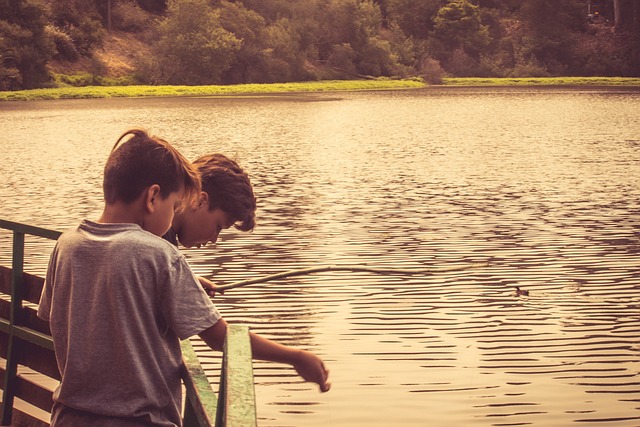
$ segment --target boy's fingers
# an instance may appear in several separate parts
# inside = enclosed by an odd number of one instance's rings
[[[329,391],[331,387],[331,384],[329,383],[324,383],[320,385],[320,391],[324,393]]]
[[[322,382],[319,383],[320,389],[320,391],[324,393],[325,392],[329,391],[331,387],[331,383],[327,382],[329,374],[329,372],[325,367],[323,363],[322,367],[322,371],[323,375]]]
[[[223,295],[224,293],[224,291],[219,291],[215,285],[208,285],[210,284],[205,285],[203,284],[202,286],[205,291],[209,296],[213,297],[217,294]]]

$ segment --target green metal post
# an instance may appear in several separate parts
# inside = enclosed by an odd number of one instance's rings
[[[253,427],[257,426],[257,419],[255,393],[252,362],[252,352],[249,329],[246,325],[229,325],[224,345],[223,362],[219,391],[219,401],[216,422],[216,426],[234,426]]]
[[[20,324],[20,317],[22,310],[22,300],[23,292],[22,288],[24,261],[24,245],[25,233],[14,230],[13,235],[12,271],[11,290],[10,323],[6,364],[1,417],[2,425],[10,425],[12,420],[12,410],[15,393],[14,386],[17,374],[17,356],[16,352],[20,350],[18,342],[15,338],[14,326]]]

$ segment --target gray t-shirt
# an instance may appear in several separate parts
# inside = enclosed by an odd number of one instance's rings
[[[181,396],[180,373],[182,360],[179,340],[198,334],[216,323],[221,316],[196,279],[182,254],[171,244],[133,224],[101,224],[85,221],[76,228],[62,234],[52,253],[37,316],[49,321],[62,380],[54,395],[55,402],[69,408],[99,415],[133,418],[149,425],[181,425]]]

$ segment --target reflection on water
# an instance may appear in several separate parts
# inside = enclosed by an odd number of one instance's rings
[[[428,89],[408,92],[376,92],[251,99],[180,98],[17,103],[0,104],[1,217],[61,229],[100,213],[102,165],[117,136],[131,126],[144,126],[173,142],[190,158],[215,150],[234,156],[251,172],[259,199],[258,228],[252,233],[228,232],[215,247],[187,251],[195,272],[225,283],[292,269],[331,264],[411,268],[460,265],[491,258],[491,267],[419,277],[378,276],[364,273],[321,273],[233,290],[215,300],[228,320],[248,323],[256,333],[317,352],[327,360],[334,388],[322,395],[281,365],[255,362],[260,426],[569,425],[640,426],[640,195],[640,91],[618,89]],[[51,247],[50,243],[34,243],[28,269],[42,274]],[[198,343],[200,354],[214,381],[218,358]],[[10,246],[7,234],[0,234],[0,262],[6,265]],[[528,296],[517,296],[515,286],[531,291]]]

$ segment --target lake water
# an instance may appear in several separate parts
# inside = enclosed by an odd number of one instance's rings
[[[0,218],[61,230],[101,214],[101,169],[117,136],[130,127],[144,127],[172,142],[190,159],[216,150],[235,158],[249,171],[259,200],[258,225],[253,233],[228,231],[215,246],[185,251],[195,271],[222,284],[293,269],[336,264],[394,268],[443,268],[490,260],[491,266],[454,272],[401,277],[342,272],[320,273],[236,289],[214,299],[224,316],[272,339],[318,352],[330,369],[333,389],[325,395],[299,380],[289,367],[255,361],[259,426],[622,426],[640,426],[640,90],[620,88],[429,88],[422,90],[291,95],[260,97],[114,99],[0,103]],[[42,275],[53,243],[29,240],[27,270]],[[218,356],[195,343],[215,387]],[[0,264],[9,266],[10,236],[0,233]],[[529,296],[516,296],[515,286],[528,290]]]

